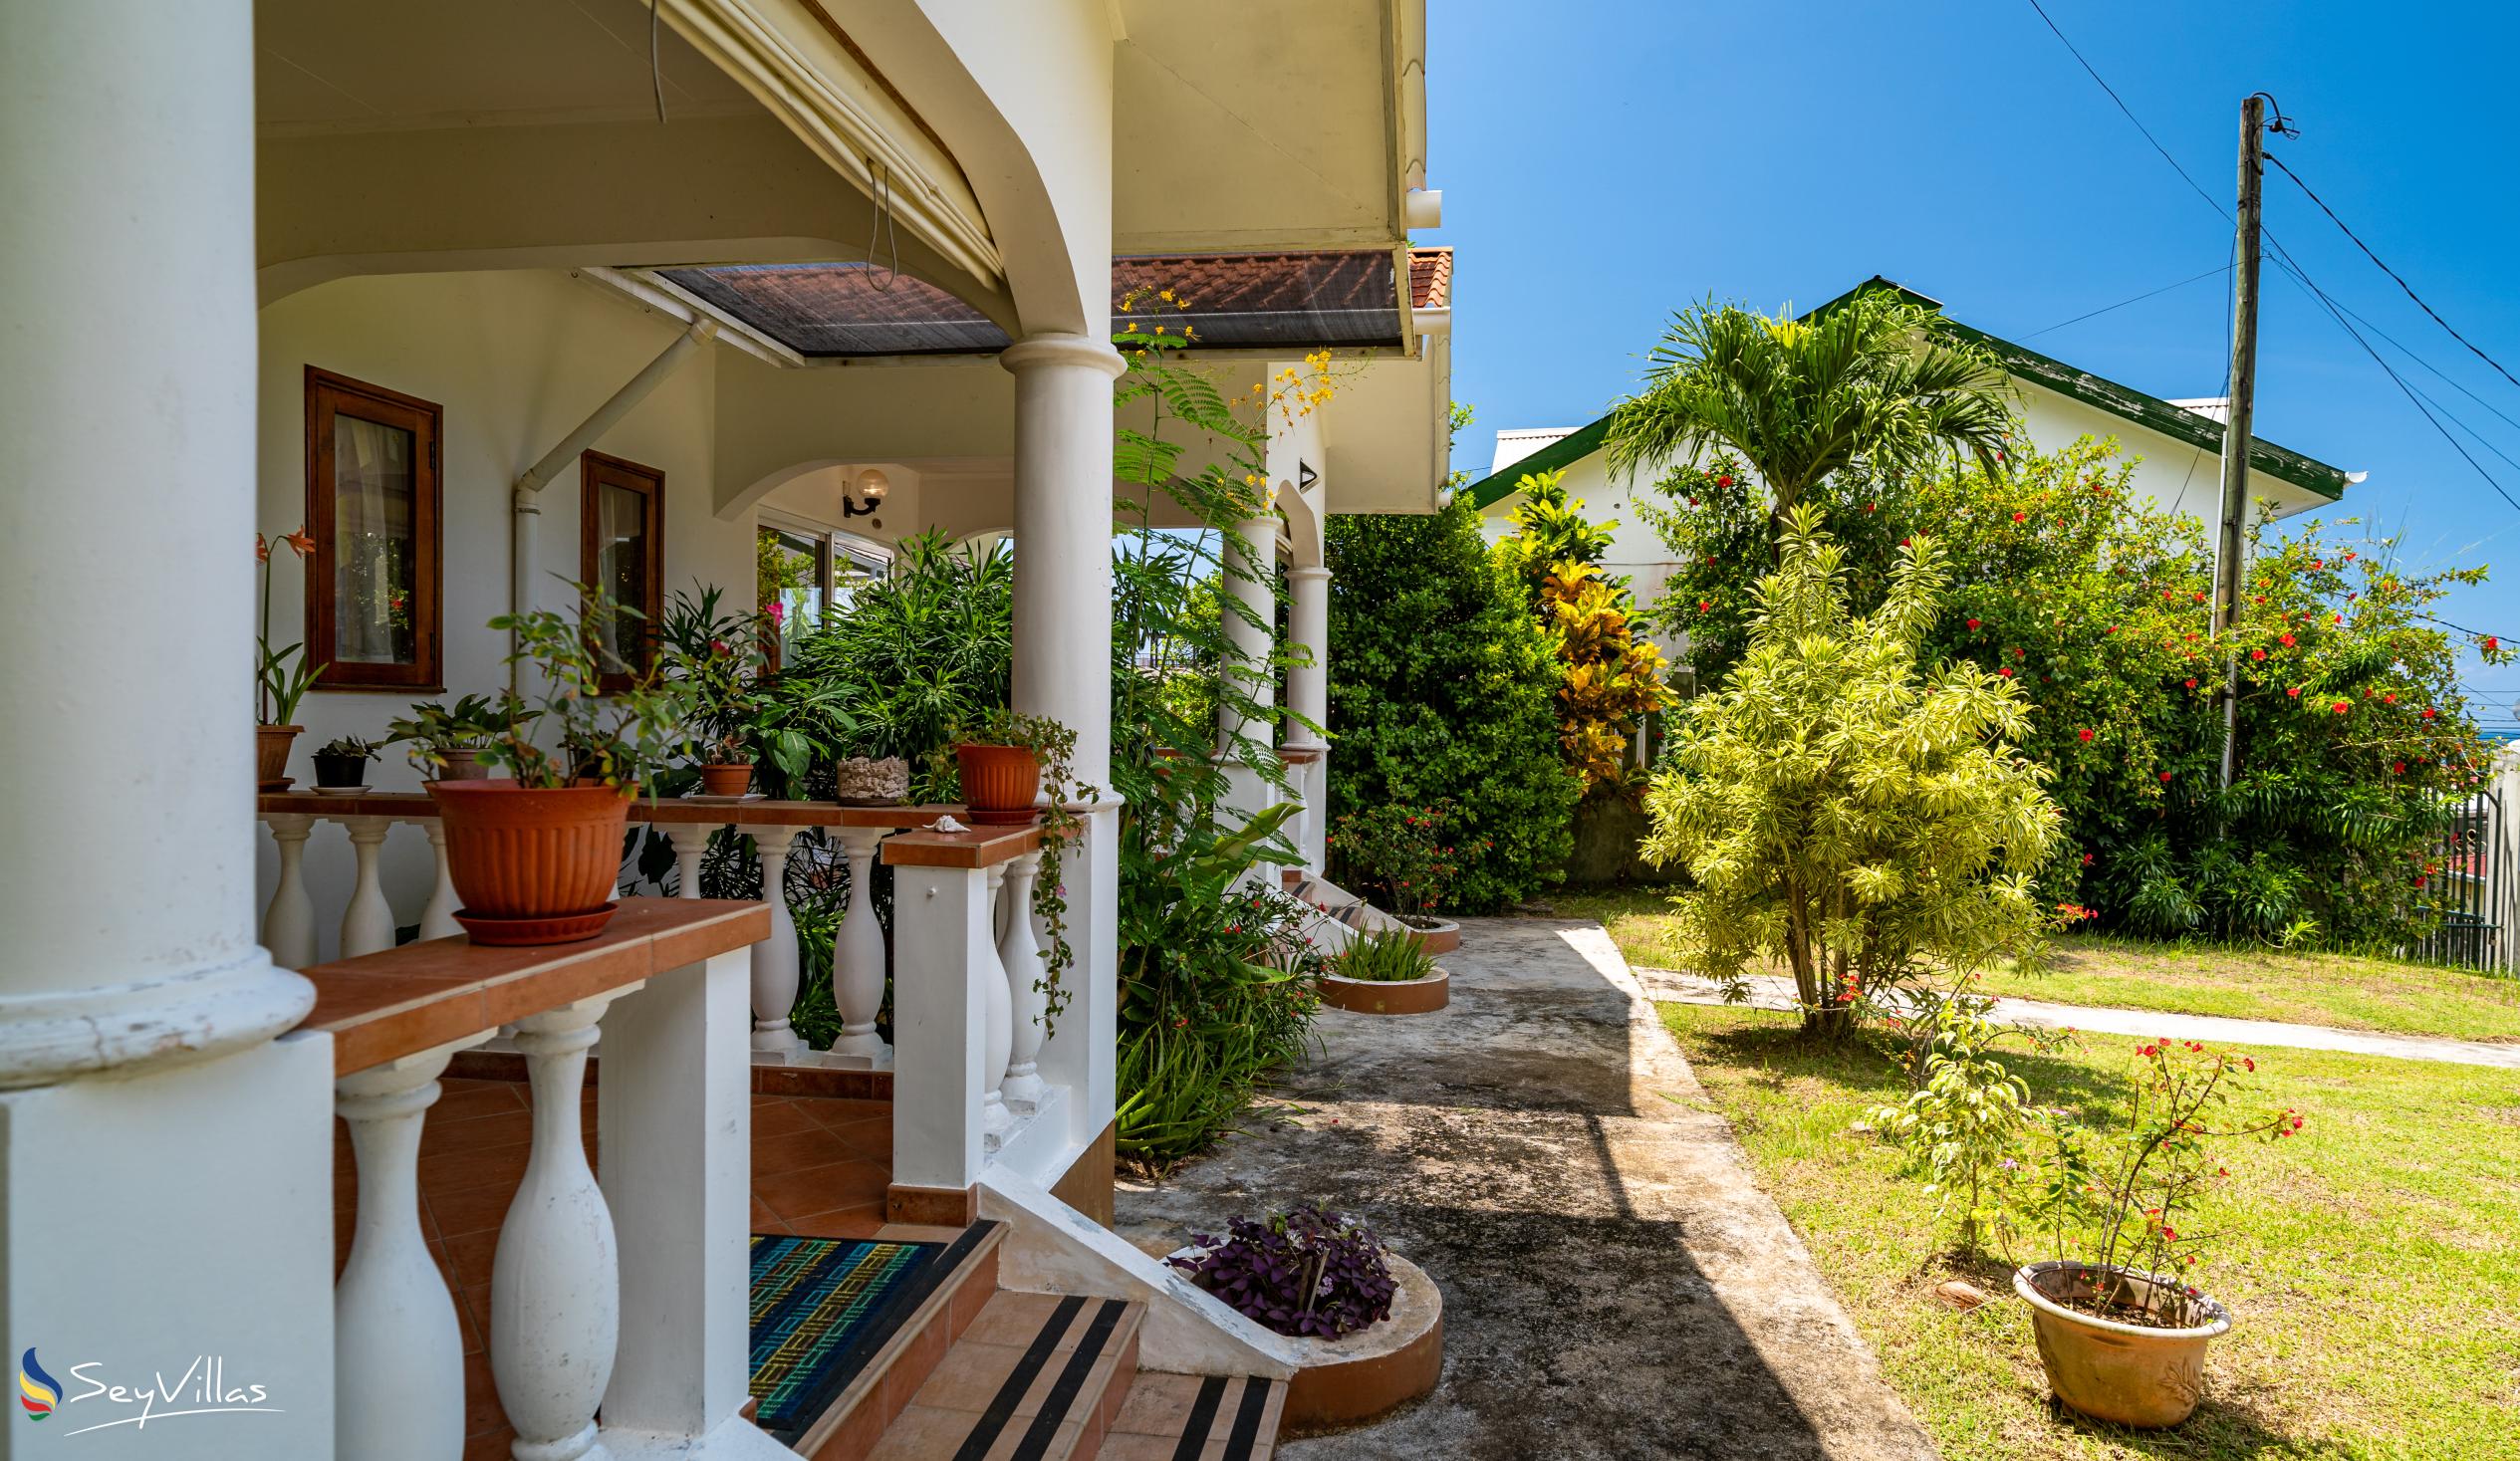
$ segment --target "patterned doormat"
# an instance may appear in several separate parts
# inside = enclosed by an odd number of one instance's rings
[[[793,1441],[828,1408],[897,1328],[917,1308],[949,1265],[937,1261],[946,1244],[756,1235],[752,1236],[750,1277],[751,1394],[759,1400],[755,1423],[783,1442]]]

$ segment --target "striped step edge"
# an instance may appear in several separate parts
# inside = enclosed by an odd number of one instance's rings
[[[1257,1376],[1180,1375],[1140,1371],[1094,1461],[1267,1461],[1272,1454],[1287,1392],[1286,1383]]]
[[[795,1435],[777,1437],[801,1455],[814,1458],[845,1433],[871,1438],[882,1433],[941,1360],[952,1343],[996,1292],[998,1250],[1008,1230],[1002,1222],[984,1221],[970,1225],[911,1282],[916,1287],[901,1296],[900,1319],[887,1333],[862,1338],[863,1351],[845,1383],[811,1422]],[[834,1454],[852,1454],[844,1446]]]
[[[883,1461],[1088,1461],[1095,1456],[1135,1375],[1142,1306],[1119,1299],[1061,1296],[976,1413],[950,1411],[914,1401],[873,1453]],[[1039,1396],[1032,1414],[1022,1414],[1028,1397]]]

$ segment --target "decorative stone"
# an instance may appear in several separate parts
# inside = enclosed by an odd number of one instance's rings
[[[850,757],[840,761],[834,766],[835,800],[846,805],[878,806],[898,804],[906,800],[908,788],[908,765],[905,759],[897,757],[880,758]]]
[[[1988,1296],[1974,1285],[1962,1280],[1950,1280],[1936,1286],[1932,1293],[1936,1300],[1952,1310],[1963,1312],[1972,1310],[1988,1302]]]

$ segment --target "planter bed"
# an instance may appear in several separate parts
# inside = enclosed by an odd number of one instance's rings
[[[1322,980],[1323,1001],[1334,1008],[1363,1014],[1407,1015],[1434,1013],[1447,1007],[1449,1000],[1449,975],[1439,968],[1429,977],[1408,981],[1377,981],[1357,980],[1335,975],[1325,975]]]

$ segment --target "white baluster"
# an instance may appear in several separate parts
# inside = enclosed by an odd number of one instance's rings
[[[413,819],[423,830],[431,846],[434,862],[434,880],[431,893],[419,919],[417,937],[424,940],[450,936],[463,931],[452,916],[460,904],[452,882],[446,852],[443,825],[439,818]]]
[[[981,984],[983,1041],[981,1066],[983,1093],[981,1125],[987,1149],[993,1150],[1014,1127],[1014,1118],[1004,1099],[1002,1089],[1012,1046],[1013,1007],[1005,967],[993,937],[974,950],[974,957],[983,963]],[[1002,906],[1006,864],[996,864],[986,870],[986,896],[992,919]],[[983,927],[994,933],[994,923],[984,919]]]
[[[518,1461],[568,1461],[607,1454],[598,1443],[595,1416],[613,1370],[620,1331],[620,1280],[614,1227],[608,1206],[587,1161],[582,1132],[581,1096],[588,1049],[598,1040],[597,1021],[611,1001],[638,986],[528,1017],[516,1023],[515,1045],[525,1056],[532,1093],[532,1139],[527,1166],[499,1234],[493,1263],[489,1356],[501,1403],[518,1436],[511,1449]]]
[[[264,918],[261,941],[278,966],[299,970],[314,965],[318,957],[313,905],[304,879],[303,854],[316,819],[306,814],[272,814],[263,819],[269,826],[278,853],[278,882]]]
[[[790,1026],[790,1015],[798,994],[800,975],[796,933],[784,894],[784,871],[798,828],[777,826],[757,826],[749,829],[757,846],[763,880],[763,897],[771,913],[771,932],[765,940],[752,946],[752,1005],[755,1026],[750,1046],[758,1052],[786,1055],[803,1050],[803,1043]]]
[[[1044,1039],[1048,1002],[1047,991],[1040,987],[1048,969],[1033,927],[1032,892],[1040,861],[1040,853],[1029,853],[1012,860],[1005,868],[1006,928],[998,946],[1009,987],[1011,1022],[1009,1057],[1001,1092],[1004,1103],[1014,1112],[1027,1115],[1037,1108],[1047,1090],[1036,1063]]]
[[[392,912],[381,887],[378,854],[391,824],[389,818],[360,816],[344,818],[356,856],[355,886],[341,927],[341,956],[347,958],[393,948],[395,940],[395,926]]]
[[[677,897],[695,899],[701,896],[701,871],[703,858],[715,830],[714,826],[678,824],[662,828],[673,848],[677,866]]]
[[[443,1461],[464,1449],[463,1341],[447,1284],[428,1249],[420,1225],[415,1170],[425,1109],[439,1097],[438,1077],[463,1041],[359,1072],[336,1082],[336,1109],[348,1125],[359,1174],[356,1226],[351,1251],[336,1290],[335,1425],[339,1455],[372,1461]]]
[[[832,977],[835,1002],[843,1023],[829,1054],[840,1064],[884,1069],[892,1064],[892,1051],[876,1030],[885,983],[885,942],[871,899],[876,858],[886,832],[881,829],[839,829],[850,879],[849,903],[835,936]]]

